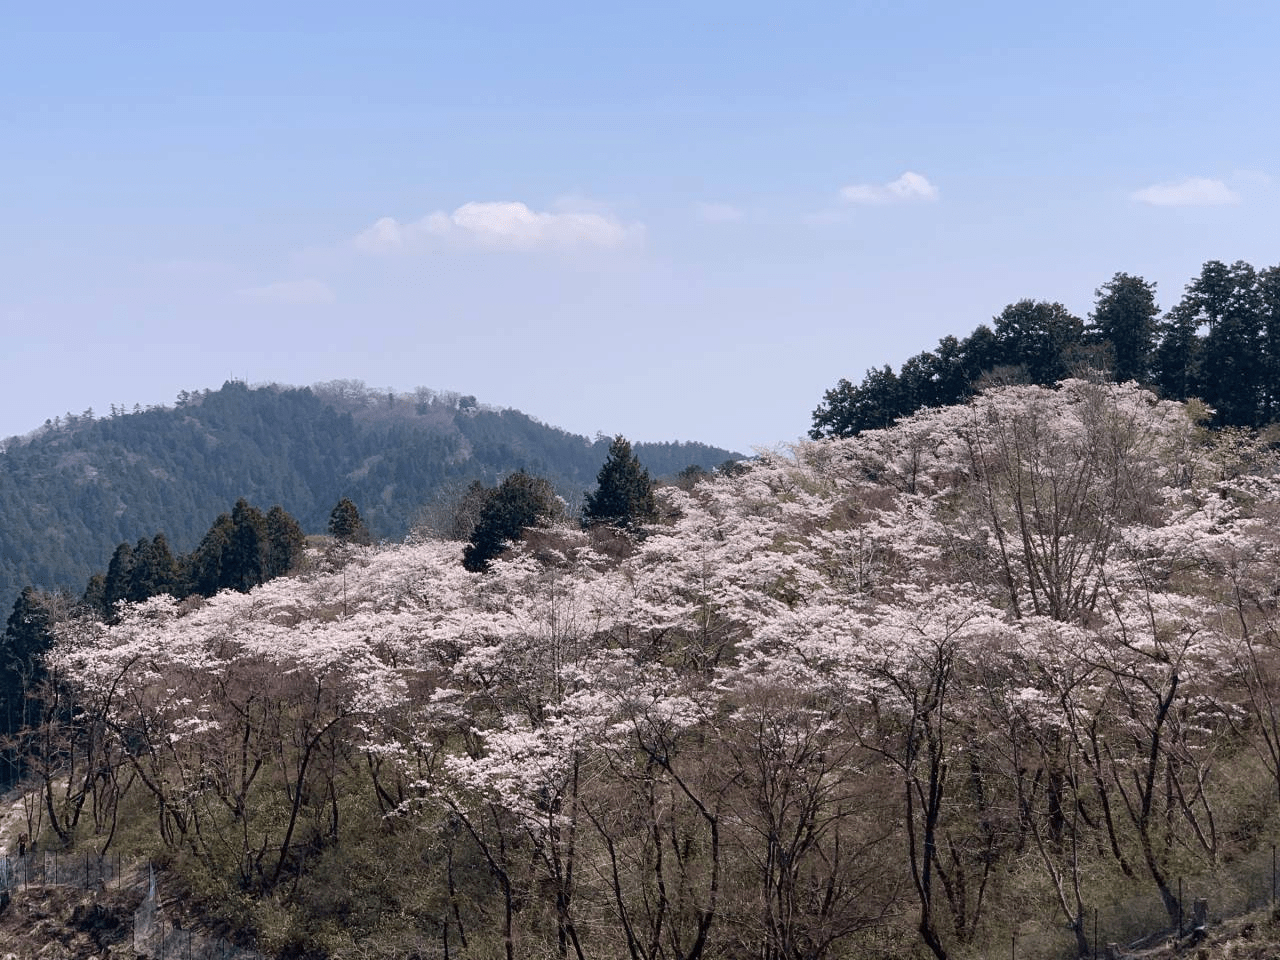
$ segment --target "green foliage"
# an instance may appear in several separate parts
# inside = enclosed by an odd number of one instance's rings
[[[306,538],[298,521],[277,504],[270,509],[265,517],[267,545],[266,576],[270,579],[288,574],[300,564],[305,554]]]
[[[224,513],[218,516],[188,560],[188,579],[192,592],[205,596],[212,596],[231,582],[232,574],[229,557],[235,527],[230,514]]]
[[[887,365],[882,368],[869,370],[860,386],[855,387],[847,380],[842,379],[834,390],[827,391],[823,403],[814,414],[814,425],[810,432],[812,439],[834,436],[850,436],[867,429],[881,429],[890,425],[908,410],[897,375]]]
[[[1160,318],[1154,284],[1132,274],[1118,273],[1095,291],[1096,302],[1087,327],[1061,304],[1026,299],[1011,303],[994,320],[994,326],[980,325],[965,339],[943,338],[936,349],[911,357],[897,373],[889,366],[870,369],[859,386],[842,378],[813,412],[809,434],[813,439],[854,436],[864,430],[882,428],[923,407],[954,405],[985,387],[1019,383],[1049,385],[1074,374],[1093,376],[1100,371],[1116,382],[1135,380],[1158,388],[1165,398],[1179,400],[1199,398],[1214,410],[1213,426],[1260,426],[1280,419],[1280,266],[1260,271],[1240,260],[1230,265],[1210,260],[1187,288],[1183,299]]]
[[[267,579],[267,567],[268,553],[266,523],[262,512],[242,498],[236,502],[231,514],[231,526],[229,542],[222,558],[222,586],[246,592]]]
[[[362,519],[373,538],[399,539],[408,533],[416,513],[444,490],[463,489],[475,480],[490,486],[520,466],[546,477],[567,498],[591,485],[609,446],[541,423],[518,411],[487,408],[474,399],[422,389],[392,399],[355,381],[337,381],[312,388],[252,387],[232,380],[216,390],[182,391],[174,409],[155,407],[130,413],[114,404],[109,416],[60,417],[28,436],[4,440],[0,454],[0,605],[10,606],[24,584],[50,588],[83,583],[107,564],[117,546],[163,530],[174,555],[196,552],[215,515],[242,496],[252,503],[282,505],[308,534],[325,532],[333,504],[344,495],[361,505]],[[710,468],[733,452],[696,443],[635,444],[654,476],[669,476],[694,463]],[[220,584],[220,554],[210,542],[202,552],[200,593],[208,593]],[[117,599],[124,599],[126,580],[116,578]]]
[[[482,572],[488,569],[490,562],[498,556],[512,543],[521,539],[526,528],[546,525],[560,518],[564,507],[547,479],[531,476],[523,471],[517,471],[506,478],[486,501],[464,552],[464,567],[473,572]]]
[[[132,580],[133,556],[133,548],[128,542],[122,542],[116,548],[111,557],[106,573],[103,586],[103,613],[109,612],[120,602],[127,598]]]
[[[1073,353],[1082,343],[1084,324],[1061,304],[1025,299],[1007,306],[994,320],[996,340],[1002,363],[1025,368],[1028,383],[1050,385],[1070,375]]]
[[[180,569],[170,550],[165,535],[160,531],[151,540],[141,539],[133,550],[131,567],[129,573],[129,585],[124,597],[131,602],[137,602],[166,593],[179,596],[183,593]]]
[[[1126,273],[1116,273],[1111,280],[1097,289],[1095,305],[1087,333],[1093,342],[1109,345],[1111,356],[1111,374],[1117,382],[1132,380],[1145,384],[1150,380],[1152,356],[1159,312],[1155,297],[1155,284]]]
[[[344,496],[335,506],[330,514],[328,525],[329,534],[340,543],[349,543],[366,544],[370,542],[369,534],[354,502]]]
[[[652,482],[647,471],[634,454],[630,443],[619,434],[612,440],[608,456],[597,477],[597,490],[587,495],[583,513],[584,527],[605,524],[631,530],[643,524],[652,523],[657,517]]]
[[[105,575],[97,573],[90,577],[83,596],[85,607],[109,618],[116,604],[122,601],[139,602],[164,593],[180,598],[193,594],[211,596],[224,588],[245,592],[269,579],[289,573],[303,560],[306,539],[297,521],[277,504],[264,518],[260,510],[241,497],[230,512],[219,515],[191,555],[177,559],[171,552],[166,535],[162,531],[150,539],[142,538],[132,547],[126,542],[117,545]]]
[[[52,627],[55,620],[53,609],[56,603],[55,597],[27,587],[20,594],[13,606],[0,639],[0,736],[8,737],[35,722],[41,712],[36,695],[46,675],[44,655],[53,645]],[[16,758],[7,747],[2,751],[6,769],[0,770],[0,782],[9,783],[16,766]]]

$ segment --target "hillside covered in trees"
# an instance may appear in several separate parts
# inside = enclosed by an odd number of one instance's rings
[[[649,523],[590,526],[548,518],[477,571],[467,567],[461,543],[432,538],[327,550],[300,573],[245,591],[123,605],[113,623],[82,613],[54,618],[49,666],[59,681],[35,692],[44,712],[22,744],[45,802],[31,807],[42,842],[153,858],[192,903],[227,918],[273,955],[295,957],[808,958],[1009,957],[1069,957],[1180,922],[1186,901],[1212,890],[1216,910],[1247,901],[1280,824],[1280,491],[1275,450],[1246,432],[1207,432],[1195,406],[1163,400],[1135,386],[1068,380],[1056,387],[1006,386],[845,439],[807,442],[689,485],[657,489]]]
[[[345,496],[356,503],[372,537],[402,539],[425,507],[459,497],[471,481],[492,484],[519,468],[547,479],[572,506],[589,490],[610,446],[609,438],[589,439],[550,427],[516,410],[487,408],[472,398],[420,389],[410,395],[373,391],[356,381],[338,381],[307,388],[272,386],[252,388],[234,380],[216,391],[182,392],[173,407],[111,411],[103,417],[91,411],[52,420],[28,437],[6,439],[0,452],[0,608],[8,610],[23,586],[82,588],[91,574],[104,571],[115,547],[163,532],[175,552],[193,551],[215,518],[243,497],[263,509],[279,504],[309,533],[324,533],[334,504]],[[671,476],[692,465],[712,468],[738,455],[700,443],[637,443],[636,450],[654,476]]]
[[[1061,304],[1027,299],[1008,305],[989,326],[982,323],[965,338],[944,337],[935,349],[909,358],[896,373],[890,366],[870,369],[858,386],[844,379],[828,391],[812,416],[812,438],[850,436],[864,429],[876,429],[918,409],[960,403],[986,385],[1020,383],[1051,385],[1068,376],[1101,376],[1114,382],[1135,381],[1172,400],[1199,399],[1210,406],[1214,426],[1257,427],[1280,420],[1280,266],[1259,270],[1241,260],[1230,265],[1210,260],[1187,286],[1181,300],[1161,317],[1154,283],[1120,272],[1096,291],[1095,306],[1086,323]]]

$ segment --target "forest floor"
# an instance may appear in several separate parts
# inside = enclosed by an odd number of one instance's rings
[[[1118,957],[1139,960],[1181,960],[1188,957],[1197,960],[1280,960],[1280,911],[1265,908],[1242,915],[1211,922],[1204,931],[1203,939],[1195,935],[1187,935],[1179,939],[1171,937],[1161,943],[1142,950],[1120,949]]]
[[[0,960],[133,960],[144,955],[133,950],[133,916],[142,899],[142,886],[138,883],[87,890],[78,885],[31,884],[0,892]],[[1265,908],[1241,915],[1212,921],[1200,937],[1190,934],[1179,939],[1171,936],[1143,949],[1131,949],[1122,945],[1114,956],[1126,960],[1280,960],[1280,909]],[[0,797],[0,857],[18,855],[18,837],[26,831],[27,816],[21,791],[15,790]]]

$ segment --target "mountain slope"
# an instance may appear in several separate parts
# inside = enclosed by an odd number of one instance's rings
[[[339,381],[311,388],[272,386],[253,388],[235,380],[214,391],[180,395],[177,406],[54,422],[27,438],[8,440],[0,459],[0,609],[7,610],[23,585],[80,589],[91,572],[103,570],[114,546],[163,530],[176,551],[190,551],[216,516],[242,496],[264,509],[278,502],[310,532],[324,532],[331,507],[344,495],[355,501],[374,537],[398,539],[407,534],[416,511],[478,479],[491,484],[516,468],[547,477],[572,505],[591,487],[608,451],[608,439],[590,440],[546,425],[518,411],[484,408],[472,398],[424,390],[402,395],[372,392],[357,382]],[[736,456],[729,451],[695,443],[637,444],[635,451],[654,477],[671,475],[694,463],[709,468]]]

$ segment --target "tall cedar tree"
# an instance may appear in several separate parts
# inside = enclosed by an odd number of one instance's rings
[[[266,573],[269,580],[286,574],[298,566],[304,556],[306,543],[305,536],[297,520],[277,504],[268,511],[265,519],[268,551],[267,556]]]
[[[133,551],[133,560],[125,599],[131,602],[139,602],[164,593],[181,594],[179,567],[171,552],[165,535],[161,532],[151,539],[141,538]]]
[[[28,697],[44,675],[43,655],[52,645],[51,627],[53,622],[48,596],[28,586],[22,592],[14,604],[0,642],[0,725],[4,734],[12,734],[29,724],[38,714],[38,705]]]
[[[588,494],[583,511],[583,525],[589,527],[603,523],[632,531],[641,524],[653,522],[657,516],[652,482],[647,471],[633,453],[630,443],[619,434],[612,441],[607,457],[598,474],[596,492]]]
[[[1118,382],[1137,381],[1144,384],[1150,382],[1153,347],[1159,310],[1155,297],[1155,283],[1149,283],[1142,278],[1124,273],[1116,273],[1113,278],[1095,291],[1096,300],[1087,333],[1092,340],[1109,348],[1112,379]]]
[[[266,522],[262,512],[242,498],[235,505],[231,514],[232,526],[230,544],[224,557],[223,584],[240,592],[247,592],[267,579],[268,555]]]
[[[510,544],[520,539],[526,528],[542,526],[554,521],[561,512],[561,505],[550,482],[542,478],[533,477],[522,470],[508,476],[485,502],[464,553],[463,567],[473,572],[482,572],[487,570],[491,561],[501,554]]]
[[[356,506],[351,499],[344,497],[335,505],[330,515],[328,529],[333,538],[341,543],[367,544],[370,540],[368,532]]]

